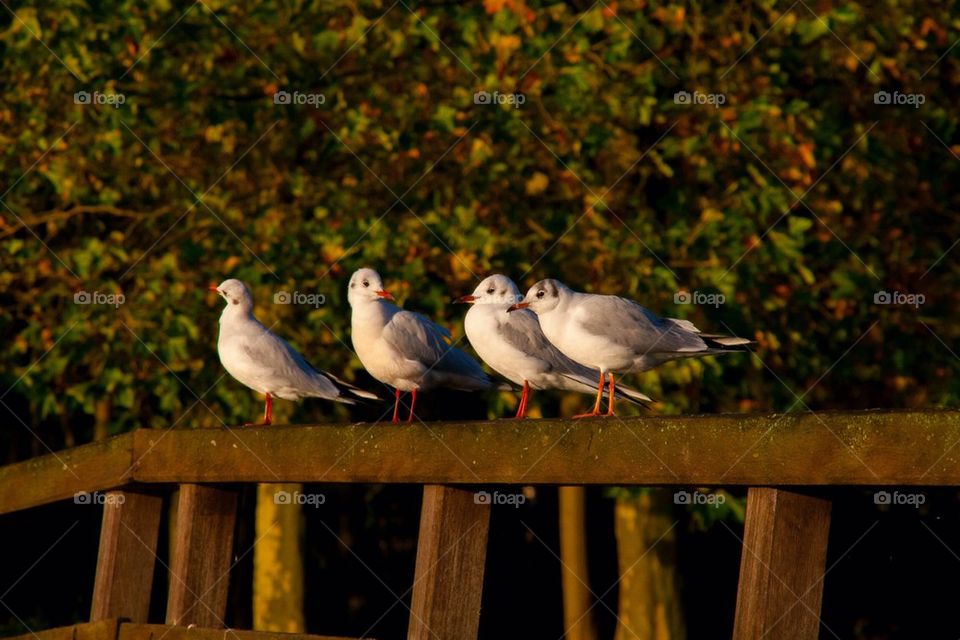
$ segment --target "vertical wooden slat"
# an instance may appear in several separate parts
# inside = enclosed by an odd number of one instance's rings
[[[475,492],[450,486],[426,485],[424,489],[408,638],[412,640],[434,640],[473,639],[477,638],[490,514],[490,500],[478,500]]]
[[[592,607],[588,573],[588,549],[586,537],[586,491],[584,487],[574,486],[562,486],[558,488],[559,507],[561,574],[563,601],[563,613],[565,636],[568,640],[594,640],[597,636],[592,616]]]
[[[169,582],[169,591],[166,616],[166,624],[185,625],[194,624],[200,627],[213,628],[224,627],[237,507],[237,494],[235,490],[195,484],[182,484],[179,489]]]
[[[163,500],[161,495],[133,490],[118,490],[106,493],[105,497],[96,574],[90,618],[92,622],[114,618],[122,618],[135,622],[148,622],[150,602]]]
[[[733,638],[737,640],[757,640],[764,638],[811,640],[818,638],[831,505],[829,500],[771,488],[750,488],[748,495],[736,613]]]
[[[290,633],[301,633],[305,632],[304,605],[304,520],[303,507],[292,500],[277,500],[279,493],[281,498],[303,493],[303,485],[298,483],[260,484],[256,486],[255,529],[253,533],[256,543],[253,553],[253,601],[252,622],[254,630]]]

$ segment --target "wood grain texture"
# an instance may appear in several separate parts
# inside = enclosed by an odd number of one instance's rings
[[[728,486],[813,485],[960,485],[960,411],[876,411],[698,416],[673,416],[615,419],[488,421],[402,425],[281,426],[235,429],[228,433],[203,429],[173,430],[160,439],[155,431],[137,431],[135,479],[142,482],[383,482],[441,484],[572,484]]]
[[[267,428],[142,430],[0,468],[0,514],[73,497],[75,492],[117,489],[129,483],[323,482],[340,483],[507,484],[749,486],[960,486],[960,410],[876,411],[698,416],[671,416],[616,419],[492,421],[399,425],[379,424],[271,426]]]
[[[337,636],[234,630],[225,631],[221,629],[194,627],[190,628],[166,625],[121,622],[115,619],[97,621],[46,630],[39,630],[32,634],[10,637],[5,640],[161,640],[240,640],[350,640],[347,638]],[[372,640],[366,636],[364,640]]]
[[[90,620],[95,621],[113,618],[122,618],[135,622],[147,622],[149,612],[154,570],[157,557],[157,543],[163,502],[162,495],[135,490],[110,491],[105,497],[97,566]]]
[[[123,623],[120,627],[118,640],[186,640],[350,640],[340,636],[317,635],[301,633],[288,633],[260,631],[236,630],[232,629],[228,630],[196,627],[192,628],[154,624],[131,624]]]
[[[120,621],[116,619],[110,619],[73,625],[44,630],[36,630],[30,633],[6,638],[5,640],[117,640]]]
[[[463,488],[428,485],[424,489],[408,636],[409,640],[472,640],[477,638],[491,506],[489,502],[479,503],[475,492]]]
[[[21,462],[0,467],[0,514],[7,513],[66,499],[72,499],[77,492],[102,491],[122,486],[129,481],[133,463],[134,433],[128,433],[105,440],[34,458]]]
[[[787,640],[815,640],[819,637],[820,613],[830,520],[831,503],[827,500],[773,488],[751,488],[748,493],[747,507],[733,638],[737,640],[758,640],[762,638],[775,638]]]
[[[170,573],[166,623],[184,626],[194,624],[200,627],[224,628],[237,508],[237,495],[236,490],[204,485],[182,484],[179,491]]]

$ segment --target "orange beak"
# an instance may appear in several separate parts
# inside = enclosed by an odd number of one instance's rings
[[[218,292],[218,288],[217,285],[213,284],[211,284],[208,286],[208,290],[214,292]]]
[[[521,302],[512,305],[508,307],[507,312],[510,312],[521,309],[525,309],[529,307],[529,303],[525,302]]]
[[[456,304],[474,303],[476,299],[474,295],[466,295],[454,300],[455,305]]]
[[[375,292],[376,295],[382,299],[393,301],[394,297],[388,292],[384,290],[380,290]]]

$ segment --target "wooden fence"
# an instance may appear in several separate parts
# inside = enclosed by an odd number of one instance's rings
[[[500,421],[460,423],[281,426],[229,429],[145,429],[0,468],[0,515],[74,497],[77,492],[109,492],[105,501],[90,624],[43,632],[38,640],[179,640],[222,640],[226,605],[240,483],[413,483],[425,485],[408,635],[409,639],[477,637],[491,504],[476,500],[476,490],[496,485],[749,486],[734,632],[736,640],[771,638],[817,639],[832,502],[811,488],[833,486],[960,486],[960,412],[933,410],[629,418],[625,419]],[[177,492],[165,625],[147,625],[164,492]],[[316,639],[320,636],[233,631],[241,640]]]

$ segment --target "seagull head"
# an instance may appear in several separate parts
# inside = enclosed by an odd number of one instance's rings
[[[546,279],[538,282],[529,289],[522,301],[511,306],[507,311],[514,311],[518,309],[528,308],[538,314],[542,314],[555,310],[571,291],[567,286],[555,279]]]
[[[388,292],[384,290],[382,280],[380,276],[375,270],[368,268],[361,268],[354,273],[350,280],[348,290],[348,301],[352,306],[360,302],[382,300],[380,299],[393,300],[393,296]]]
[[[463,296],[454,302],[460,303],[483,304],[513,304],[521,301],[522,297],[519,289],[511,279],[504,275],[494,274],[482,280],[471,295]]]
[[[228,302],[228,308],[235,308],[247,311],[253,309],[253,300],[251,292],[245,283],[236,279],[228,279],[217,285],[211,285],[209,289],[216,292]]]

